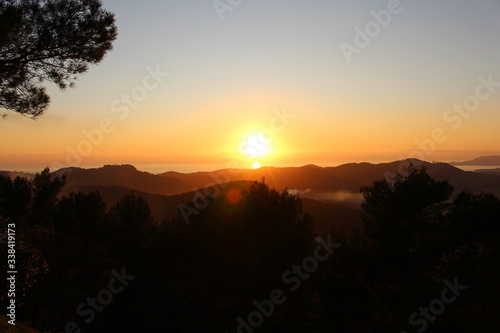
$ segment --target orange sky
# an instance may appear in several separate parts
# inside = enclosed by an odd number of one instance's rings
[[[49,86],[52,101],[48,112],[35,121],[10,113],[0,124],[0,169],[41,169],[44,165],[53,168],[71,165],[82,166],[128,163],[139,165],[160,164],[176,169],[191,165],[223,168],[234,159],[243,167],[250,167],[256,159],[263,165],[297,165],[310,164],[331,165],[351,161],[388,161],[400,158],[424,156],[428,160],[461,160],[484,154],[500,153],[500,111],[500,86],[499,55],[500,5],[494,1],[485,0],[480,4],[448,0],[439,4],[446,11],[430,11],[431,4],[404,1],[403,12],[393,16],[391,23],[348,63],[340,46],[342,42],[354,43],[354,27],[362,27],[373,18],[369,12],[384,10],[386,4],[382,0],[358,5],[343,1],[311,7],[301,1],[291,1],[289,6],[247,4],[236,9],[222,22],[210,5],[181,4],[169,0],[144,9],[140,4],[104,1],[104,7],[116,13],[120,34],[114,49],[100,65],[93,68],[77,82],[76,88],[63,92]],[[242,154],[245,141],[251,136],[266,136],[256,142],[270,152],[265,156],[255,156],[256,146]],[[454,105],[470,103],[472,111],[457,111]],[[285,110],[291,117],[279,119]],[[476,97],[478,90],[482,99]]]

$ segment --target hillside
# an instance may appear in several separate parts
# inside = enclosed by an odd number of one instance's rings
[[[482,169],[474,170],[475,172],[484,174],[488,174],[498,176],[500,176],[500,168],[496,168],[494,169]]]
[[[66,195],[72,192],[82,191],[86,193],[98,190],[103,199],[108,206],[111,206],[119,200],[123,195],[133,194],[140,196],[148,202],[152,215],[156,222],[162,222],[167,221],[177,216],[179,212],[178,208],[180,204],[192,202],[196,192],[188,192],[176,195],[168,196],[148,193],[129,189],[124,187],[108,186],[66,186],[60,195]],[[347,204],[339,203],[329,203],[317,200],[307,198],[303,198],[303,210],[311,215],[315,224],[315,232],[322,235],[327,233],[334,227],[338,229],[343,228],[349,228],[361,226],[360,211],[359,207]],[[226,191],[235,188],[247,190],[253,182],[241,181],[234,182],[222,184],[221,187]],[[213,188],[208,188],[206,192],[214,192]]]
[[[107,165],[101,168],[88,169],[76,168],[66,168],[55,171],[53,175],[67,175],[67,188],[77,192],[79,188],[113,187],[129,189],[146,193],[170,196],[190,192],[194,190],[232,181],[260,181],[263,177],[268,185],[279,190],[286,188],[293,192],[300,193],[301,197],[315,199],[322,201],[333,202],[359,203],[361,199],[359,193],[360,187],[371,185],[373,181],[383,179],[385,174],[396,174],[407,161],[396,161],[388,163],[373,164],[369,163],[351,163],[333,167],[321,167],[313,165],[308,165],[300,167],[265,167],[258,169],[226,169],[209,172],[181,173],[177,172],[168,172],[157,175],[137,170],[133,165]],[[493,170],[481,170],[477,172],[465,171],[445,163],[431,163],[412,160],[416,167],[422,165],[427,168],[429,175],[438,180],[448,180],[455,188],[455,193],[461,191],[482,192],[491,192],[500,197],[500,172]],[[13,177],[18,175],[32,177],[31,174],[2,172]]]
[[[173,178],[192,183],[197,187],[203,187],[221,178],[226,181],[233,180],[259,180],[264,177],[270,186],[279,189],[287,188],[304,192],[301,196],[314,198],[321,194],[334,198],[336,193],[343,192],[358,194],[361,187],[371,185],[373,181],[383,179],[387,172],[396,174],[404,161],[395,161],[395,162],[375,164],[367,163],[354,163],[346,164],[335,167],[320,167],[313,165],[309,165],[301,167],[287,167],[283,168],[269,167],[264,167],[260,169],[228,170],[221,170],[213,172],[200,172],[192,174],[185,174],[173,172],[169,172],[157,175],[161,177]],[[422,165],[426,167],[429,175],[439,180],[448,180],[455,188],[455,193],[464,190],[474,192],[491,192],[500,197],[500,178],[493,175],[464,171],[446,163],[431,163],[412,160],[415,166]]]
[[[7,177],[13,178],[17,177],[26,178],[30,180],[34,178],[35,175],[31,173],[26,172],[10,171],[0,171],[0,175],[9,176]]]
[[[456,165],[474,165],[495,166],[500,166],[500,155],[495,155],[491,156],[482,156],[475,158],[471,160],[460,162],[452,162],[449,164]]]
[[[101,187],[124,188],[150,194],[167,195],[178,195],[222,183],[234,181],[260,181],[263,177],[268,185],[281,191],[285,188],[300,193],[301,197],[315,199],[331,203],[335,202],[358,203],[362,200],[359,194],[360,187],[371,185],[373,181],[383,179],[387,173],[396,174],[407,161],[395,161],[395,162],[375,164],[367,163],[353,163],[332,167],[320,167],[313,165],[309,165],[301,167],[264,167],[260,169],[229,169],[206,172],[187,173],[171,172],[155,175],[145,172],[139,171],[132,165],[110,166],[94,169],[68,168],[55,171],[56,175],[67,175],[67,187],[73,191],[88,187],[92,188]],[[455,188],[455,193],[464,190],[474,192],[491,192],[500,197],[500,178],[498,174],[491,172],[476,172],[464,171],[446,163],[431,163],[411,160],[417,166],[422,165],[427,168],[429,175],[438,180],[448,180]]]
[[[85,169],[72,167],[68,168],[64,168],[54,172],[55,175],[66,175],[67,179],[67,186],[71,187],[94,186],[114,186],[123,187],[144,192],[156,194],[171,195],[186,192],[193,189],[194,185],[176,178],[166,177],[159,177],[146,172],[138,171],[133,165],[107,165],[101,168]]]
[[[376,180],[383,179],[387,173],[396,174],[407,161],[395,161],[395,162],[375,164],[367,163],[351,163],[333,167],[321,167],[313,165],[298,167],[264,167],[260,169],[229,169],[206,172],[187,173],[169,172],[158,175],[140,171],[130,165],[109,165],[96,169],[67,168],[56,171],[53,175],[67,175],[67,184],[62,194],[81,191],[86,192],[99,190],[106,203],[111,206],[125,194],[135,193],[148,201],[153,216],[158,223],[170,219],[178,214],[178,204],[190,202],[195,196],[195,190],[213,192],[215,186],[222,188],[226,186],[217,185],[230,183],[229,187],[234,186],[246,186],[254,181],[259,181],[263,178],[270,187],[280,191],[286,188],[292,193],[297,193],[303,198],[304,210],[310,213],[316,222],[316,231],[323,233],[333,227],[359,226],[361,222],[359,214],[362,197],[359,191],[361,187],[370,185]],[[448,180],[455,188],[455,193],[465,190],[478,193],[482,191],[493,193],[500,197],[500,172],[493,170],[482,170],[478,172],[464,171],[446,163],[431,163],[412,160],[412,164],[425,166],[430,176],[438,180]]]

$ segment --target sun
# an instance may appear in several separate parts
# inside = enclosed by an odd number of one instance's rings
[[[253,134],[248,136],[242,143],[240,147],[240,152],[247,156],[247,157],[252,158],[263,157],[269,155],[271,152],[270,146],[270,142],[260,134]]]
[[[238,150],[241,155],[243,156],[245,161],[244,164],[248,163],[249,167],[251,165],[252,169],[257,169],[261,168],[261,163],[267,161],[270,155],[274,155],[275,153],[271,145],[271,141],[265,137],[267,136],[260,134],[262,133],[257,134],[253,133],[246,136],[244,140],[242,140]]]

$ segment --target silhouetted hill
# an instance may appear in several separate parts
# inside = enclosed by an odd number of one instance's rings
[[[400,167],[409,161],[395,161],[395,162],[375,164],[367,163],[351,163],[333,167],[320,167],[313,165],[309,165],[301,167],[287,167],[283,168],[265,167],[258,169],[250,169],[238,170],[230,169],[211,172],[199,172],[192,174],[186,174],[171,172],[157,175],[161,177],[174,178],[191,183],[196,187],[202,187],[215,182],[218,178],[225,181],[244,180],[259,180],[264,177],[271,187],[279,189],[287,188],[302,191],[301,196],[315,198],[320,194],[333,200],[337,193],[347,193],[358,194],[360,187],[370,185],[376,180],[384,178],[387,173],[397,174],[399,170],[405,170]],[[448,180],[455,188],[455,193],[464,190],[475,192],[491,192],[500,197],[500,179],[491,175],[461,170],[447,163],[430,163],[417,160],[411,160],[415,167],[425,166],[431,176],[439,180]]]
[[[7,176],[13,179],[17,177],[26,178],[30,180],[34,179],[35,175],[32,173],[25,172],[11,171],[0,171],[0,175]]]
[[[176,172],[168,172],[157,175],[139,171],[131,165],[111,166],[110,165],[95,169],[67,168],[56,171],[54,174],[67,176],[67,187],[77,190],[79,188],[91,186],[121,187],[146,193],[166,195],[180,194],[226,182],[239,181],[260,181],[263,177],[271,188],[281,190],[285,188],[297,192],[304,198],[309,198],[327,202],[342,202],[354,204],[359,204],[362,198],[359,193],[360,187],[370,185],[376,180],[382,179],[388,174],[394,175],[400,170],[405,170],[403,166],[409,164],[406,160],[380,164],[362,163],[351,163],[333,167],[321,167],[314,165],[308,165],[300,167],[265,167],[258,169],[227,169],[210,172],[182,173]],[[438,180],[448,180],[455,188],[455,193],[465,190],[477,193],[482,191],[493,193],[500,197],[500,178],[492,172],[477,172],[465,171],[445,163],[431,163],[415,160],[411,160],[415,167],[425,166],[430,176]]]
[[[475,172],[484,174],[488,174],[493,175],[500,176],[500,168],[496,168],[494,169],[482,169],[474,170]]]
[[[333,202],[329,203],[308,198],[302,198],[304,211],[309,213],[313,219],[315,232],[321,235],[328,235],[334,227],[336,230],[347,229],[362,227],[362,221],[360,215],[361,211],[360,207],[354,207],[350,205],[339,202]]]
[[[481,156],[468,161],[458,162],[452,162],[449,164],[456,165],[485,165],[500,166],[500,155],[495,155],[491,156]]]
[[[178,212],[178,206],[183,203],[187,203],[193,200],[195,193],[192,191],[174,195],[168,195],[154,194],[119,186],[101,186],[91,185],[85,186],[71,185],[64,188],[60,195],[66,195],[72,192],[76,192],[80,191],[86,193],[98,190],[105,203],[109,206],[113,205],[124,196],[129,194],[133,194],[140,196],[148,202],[152,215],[158,223],[170,219],[176,216]],[[252,182],[232,182],[232,186],[238,186],[238,183],[241,183],[248,187],[251,185],[245,185]]]
[[[67,195],[72,192],[78,192],[80,191],[86,193],[98,190],[105,203],[109,206],[113,205],[124,196],[129,194],[133,194],[140,196],[148,202],[152,216],[153,216],[158,223],[170,219],[176,215],[179,204],[187,202],[192,199],[193,195],[191,192],[169,196],[144,192],[124,187],[114,186],[97,186],[93,185],[85,186],[71,185],[73,186],[66,186],[60,195]]]
[[[122,197],[129,194],[134,194],[140,196],[148,202],[152,215],[157,222],[165,222],[178,215],[178,208],[180,204],[190,203],[193,199],[195,195],[194,191],[168,196],[143,192],[123,187],[113,186],[73,186],[66,186],[60,196],[79,191],[86,193],[98,190],[101,196],[108,206],[112,206]],[[310,214],[314,221],[316,232],[323,235],[331,231],[332,227],[339,229],[344,228],[349,228],[361,226],[360,211],[359,207],[354,207],[348,204],[336,203],[329,203],[307,198],[303,198],[303,205],[304,211]],[[253,182],[249,181],[237,181],[219,185],[217,185],[222,194],[231,189],[238,188],[242,190],[248,190]],[[214,192],[213,187],[207,189],[207,192]],[[204,189],[199,189],[203,192]]]
[[[495,193],[498,197],[500,194],[500,179],[487,175],[469,171],[465,171],[446,163],[430,163],[417,160],[411,160],[415,167],[419,168],[421,166],[426,167],[430,176],[438,180],[448,180],[455,188],[455,193],[464,190],[474,192],[490,192]],[[396,174],[400,168],[402,161],[378,164],[362,163],[355,163],[342,165],[334,168],[328,168],[332,174],[338,177],[342,177],[346,181],[344,189],[353,191],[361,186],[365,186],[371,184],[375,180],[383,178],[386,172]]]
[[[59,170],[53,174],[67,176],[67,184],[62,194],[81,191],[86,192],[98,189],[107,204],[112,205],[124,195],[134,193],[141,196],[149,203],[152,214],[156,221],[161,222],[177,216],[179,204],[190,202],[195,196],[194,188],[203,192],[206,187],[208,192],[214,192],[213,186],[219,186],[219,190],[225,186],[215,185],[226,183],[243,188],[248,188],[253,181],[259,181],[264,177],[269,186],[278,190],[288,189],[293,193],[297,193],[303,198],[304,210],[310,213],[314,220],[316,232],[324,234],[332,228],[353,227],[361,225],[359,214],[362,197],[359,191],[362,186],[367,186],[389,174],[395,174],[411,161],[415,167],[425,166],[430,176],[438,180],[448,180],[455,188],[455,193],[464,190],[474,192],[491,192],[500,197],[500,172],[489,171],[481,172],[464,171],[446,163],[431,163],[414,160],[375,164],[367,163],[351,163],[333,167],[321,167],[314,165],[281,168],[273,167],[264,167],[260,169],[227,169],[210,172],[181,173],[177,172],[168,172],[158,175],[142,172],[130,165],[109,165],[95,169],[68,168]]]
[[[66,175],[67,179],[67,186],[73,186],[74,188],[86,186],[110,186],[123,187],[144,192],[156,194],[171,195],[186,192],[193,189],[193,185],[176,178],[166,177],[159,177],[149,173],[138,171],[133,165],[107,165],[101,168],[86,169],[71,167],[58,170],[53,174],[60,175]]]
[[[272,167],[265,167],[258,169],[227,169],[210,172],[199,172],[191,174],[185,174],[170,172],[160,174],[161,177],[169,177],[191,182],[198,187],[204,187],[212,183],[217,182],[222,179],[224,181],[244,180],[259,181],[264,178],[269,185],[277,189],[284,189],[284,188],[305,190],[309,188],[316,190],[327,190],[333,188],[337,188],[344,180],[338,179],[329,174],[326,169],[318,166],[309,165],[301,167],[286,167],[282,168]]]

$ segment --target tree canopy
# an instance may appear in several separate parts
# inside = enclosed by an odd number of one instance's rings
[[[41,84],[45,81],[53,82],[61,89],[73,87],[78,75],[87,71],[89,65],[99,63],[108,51],[112,49],[112,43],[117,37],[114,15],[101,7],[101,0],[0,0],[0,107],[34,118],[44,113],[50,103],[50,98]]]
[[[448,182],[433,179],[424,169],[412,169],[407,176],[399,176],[394,184],[383,179],[361,189],[365,199],[362,206],[364,229],[351,231],[331,230],[330,238],[341,245],[331,256],[310,270],[301,270],[314,254],[317,240],[313,231],[313,219],[303,210],[301,198],[285,190],[278,192],[264,183],[234,182],[221,189],[219,195],[208,198],[206,206],[186,224],[182,214],[168,221],[153,221],[147,200],[130,192],[123,197],[104,200],[97,190],[61,195],[65,180],[45,170],[30,179],[0,176],[0,226],[4,231],[9,223],[16,223],[16,260],[22,269],[17,278],[18,319],[45,331],[65,331],[67,324],[74,322],[82,332],[336,332],[496,332],[500,331],[498,299],[500,295],[498,262],[500,258],[500,199],[491,194],[462,192],[454,195]],[[113,277],[112,271],[122,267],[135,278],[128,286],[108,300],[102,291]],[[95,318],[75,311],[96,294],[98,300]],[[271,307],[267,301],[274,290],[282,291],[286,301]],[[7,239],[0,237],[0,256],[7,257]],[[0,301],[6,301],[8,284],[4,284],[0,291]],[[290,276],[301,282],[298,289],[290,289]],[[245,328],[239,319],[258,324]],[[448,290],[451,282],[458,289]],[[255,319],[260,310],[263,320]]]

